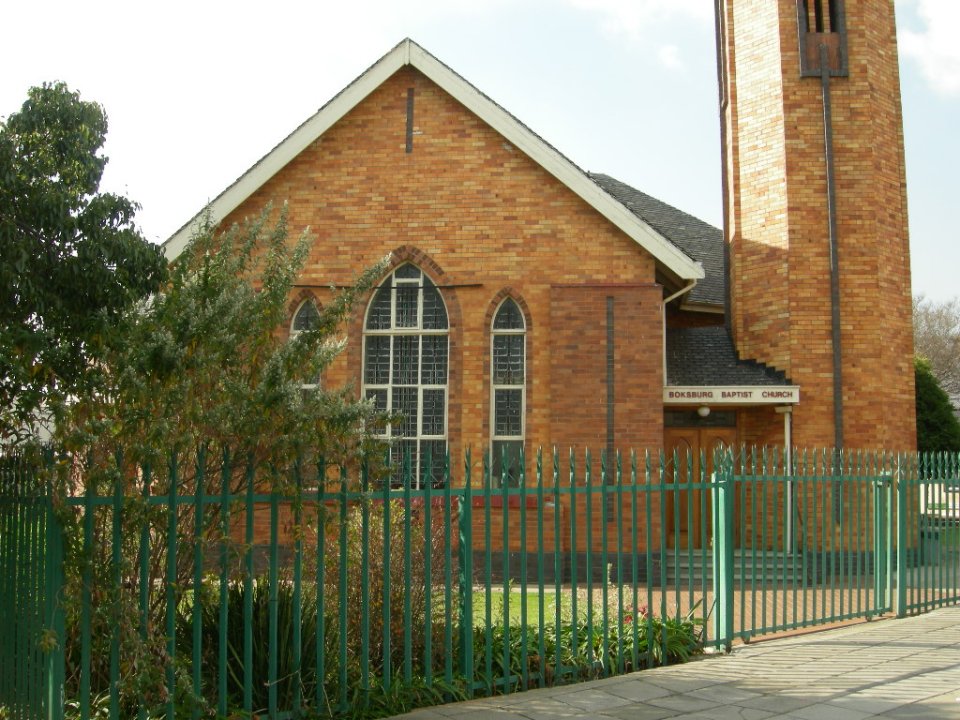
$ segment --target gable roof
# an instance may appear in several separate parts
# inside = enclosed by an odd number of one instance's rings
[[[602,188],[662,235],[703,266],[706,276],[683,299],[683,305],[698,304],[715,306],[722,308],[725,303],[726,274],[724,270],[723,231],[664,202],[607,175],[590,172],[590,177]]]
[[[406,66],[415,68],[507,139],[641,246],[655,258],[661,270],[680,281],[699,280],[705,276],[701,265],[649,224],[596,184],[587,174],[517,119],[444,64],[410,39],[405,39],[384,56],[306,121],[211,202],[209,208],[213,222],[220,221],[239,206],[265,183],[398,70]],[[162,245],[166,258],[172,260],[182,251],[203,214],[202,210]]]
[[[740,358],[727,329],[723,325],[685,328],[668,328],[666,335],[667,354],[666,385],[675,386],[783,386],[792,384],[783,372],[757,361]]]

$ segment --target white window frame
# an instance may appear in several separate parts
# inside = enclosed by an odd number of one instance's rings
[[[492,475],[498,461],[495,449],[495,442],[519,442],[522,449],[525,443],[527,398],[526,388],[528,363],[527,344],[527,323],[522,309],[516,299],[508,296],[499,303],[490,321],[490,344],[489,348],[490,366],[490,471]],[[496,382],[494,346],[497,337],[522,335],[522,350],[523,368],[522,377],[518,383],[509,384]],[[520,435],[497,435],[496,398],[497,390],[520,390]],[[522,328],[508,329],[495,329],[497,317],[507,302],[511,302],[516,305],[522,324]],[[501,473],[490,479],[499,484]]]
[[[412,473],[412,489],[421,489],[423,448],[423,442],[443,442],[444,452],[448,447],[449,412],[450,344],[450,328],[449,313],[442,292],[421,268],[411,263],[407,263],[394,269],[374,293],[364,315],[362,357],[362,396],[367,398],[371,390],[386,391],[386,410],[392,412],[395,387],[416,388],[417,400],[416,435],[394,435],[394,424],[388,424],[380,438],[395,441],[416,441],[417,454]],[[441,336],[446,338],[445,384],[422,383],[423,339],[429,336]],[[418,337],[416,383],[401,385],[394,382],[395,338],[411,336]],[[367,350],[368,340],[373,337],[390,337],[388,379],[386,383],[367,383]],[[446,329],[424,329],[423,324],[424,296],[424,278],[429,279],[436,289],[447,318]],[[443,432],[439,434],[423,434],[423,409],[424,391],[439,390],[443,392]],[[397,308],[398,295],[397,288],[403,286],[418,286],[416,326],[399,327]],[[381,287],[390,287],[390,327],[386,329],[368,329],[370,313],[378,297]],[[405,267],[413,267],[420,273],[418,278],[399,278],[398,273]],[[437,458],[432,456],[432,462],[436,468]]]
[[[304,306],[309,303],[313,305],[319,315],[320,310],[317,301],[312,297],[307,297],[297,307],[291,318],[289,332],[289,336],[291,340],[297,337],[302,331],[295,329],[297,318]],[[317,382],[311,383],[302,383],[300,387],[304,390],[314,390],[321,387],[321,379],[318,375]]]

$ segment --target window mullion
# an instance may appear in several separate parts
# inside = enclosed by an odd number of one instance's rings
[[[422,331],[423,328],[424,284],[422,272],[417,288],[417,309],[416,326],[418,330]]]
[[[389,340],[388,374],[388,384],[392,387],[395,383],[396,379],[394,371],[394,361],[395,345],[396,335],[390,335]]]
[[[422,441],[423,433],[423,422],[424,418],[423,411],[423,389],[419,382],[419,374],[418,372],[417,397],[417,412],[416,435],[417,459],[417,474],[418,490],[422,474],[423,466],[423,454],[424,450]]]
[[[388,384],[386,388],[386,412],[392,414],[392,386]],[[386,437],[388,438],[392,437],[393,427],[392,421],[386,424]]]
[[[393,360],[394,354],[394,344],[395,336],[389,335],[388,367],[387,398],[387,408],[388,412],[393,413],[393,400],[394,378],[394,364]],[[394,427],[394,423],[391,421],[388,426],[388,437],[393,437]]]
[[[390,284],[390,322],[389,329],[393,333],[398,326],[398,307],[397,309],[398,297],[397,285],[393,275],[391,275],[389,280]]]
[[[525,366],[524,365],[523,384],[519,387],[520,393],[520,437],[525,439],[526,430],[525,426],[526,410]]]

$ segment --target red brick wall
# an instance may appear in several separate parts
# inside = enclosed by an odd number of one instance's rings
[[[725,6],[727,71],[725,122],[728,230],[733,303],[731,321],[739,352],[783,370],[803,391],[795,414],[794,441],[803,446],[833,445],[834,436],[830,286],[823,111],[819,78],[801,78],[795,0],[728,0]],[[846,447],[915,448],[910,282],[902,133],[893,0],[846,0],[849,76],[831,78],[840,272],[844,437]],[[746,435],[768,441],[761,428],[744,428]]]
[[[662,347],[659,304],[660,287],[650,284],[643,286],[585,286],[559,285],[551,288],[550,314],[551,350],[550,380],[553,413],[550,422],[550,438],[561,448],[578,447],[581,451],[588,448],[598,452],[607,446],[608,402],[613,402],[615,444],[624,450],[659,447],[662,436]],[[608,301],[612,306],[614,337],[614,397],[607,397],[607,315]]]
[[[416,70],[405,68],[395,74],[270,180],[227,219],[229,223],[257,213],[268,201],[289,203],[291,236],[308,227],[315,240],[300,283],[311,287],[322,303],[330,284],[348,284],[355,273],[393,251],[395,264],[408,259],[417,263],[441,288],[450,316],[449,438],[456,469],[467,447],[477,459],[489,445],[490,387],[489,383],[490,323],[494,307],[507,293],[518,300],[527,318],[527,397],[526,430],[528,452],[555,444],[599,447],[606,442],[606,297],[614,297],[617,336],[615,410],[618,447],[658,447],[662,441],[660,288],[654,283],[654,261],[645,251],[544,170]],[[361,338],[364,303],[347,329],[348,348],[328,372],[324,383],[361,385]],[[414,88],[413,152],[405,152],[407,88]],[[301,297],[291,298],[291,313]]]
[[[667,322],[668,328],[683,328],[717,326],[723,326],[725,321],[725,317],[722,313],[710,312],[700,312],[678,311],[668,306],[667,317]]]

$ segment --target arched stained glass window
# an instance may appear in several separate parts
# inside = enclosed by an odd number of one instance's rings
[[[508,298],[501,303],[494,316],[491,335],[491,431],[492,475],[495,481],[505,480],[508,484],[518,484],[520,477],[520,458],[525,436],[526,343],[526,328],[522,312],[514,299]]]
[[[414,487],[420,487],[426,477],[435,485],[442,483],[447,443],[448,322],[445,304],[436,285],[415,265],[405,264],[396,269],[377,289],[368,308],[364,328],[364,357],[363,380],[365,397],[372,400],[378,409],[402,415],[401,419],[387,427],[385,437],[393,440],[392,459],[397,467],[409,456]]]
[[[311,298],[301,303],[294,316],[291,326],[291,335],[293,336],[300,332],[315,328],[319,322],[320,316],[316,304]]]
[[[308,298],[301,303],[294,314],[290,329],[290,338],[296,337],[299,333],[316,328],[320,320],[320,313],[314,300]],[[319,375],[314,382],[307,382],[302,385],[304,390],[312,390],[320,385]]]

